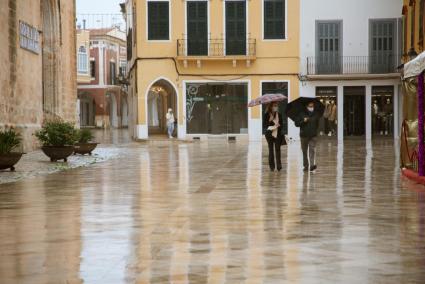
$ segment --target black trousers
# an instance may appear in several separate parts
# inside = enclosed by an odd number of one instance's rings
[[[276,167],[278,170],[282,169],[281,158],[281,147],[283,136],[279,135],[277,136],[279,137],[275,138],[271,135],[266,135],[266,139],[268,144],[269,152],[269,165],[271,170],[274,170]],[[275,157],[276,159],[276,164],[275,161]]]

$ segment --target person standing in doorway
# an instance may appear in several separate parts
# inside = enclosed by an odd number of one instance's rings
[[[300,127],[300,132],[301,144],[303,155],[303,161],[304,171],[316,171],[317,167],[315,159],[315,151],[317,140],[317,136],[318,128],[319,124],[320,114],[315,111],[315,107],[313,101],[307,104],[305,111],[300,114],[296,120],[295,123],[297,127]]]
[[[281,159],[281,146],[283,137],[282,130],[282,126],[283,120],[282,116],[279,112],[279,107],[277,103],[273,103],[268,105],[265,113],[263,119],[263,128],[268,145],[269,153],[269,162],[270,170],[273,171],[276,169],[280,172],[282,168]]]
[[[175,122],[175,118],[173,112],[173,111],[170,107],[166,115],[167,125],[168,135],[171,140],[173,138],[174,126]]]

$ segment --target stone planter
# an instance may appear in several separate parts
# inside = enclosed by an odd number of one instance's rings
[[[0,170],[9,169],[12,171],[15,171],[15,167],[14,167],[19,161],[24,153],[8,153],[6,154],[1,154],[0,157]]]
[[[67,158],[74,153],[74,146],[44,146],[41,148],[45,155],[49,157],[51,161],[51,162],[55,162],[59,160],[64,160],[64,162],[67,162]]]
[[[92,155],[92,151],[94,151],[98,144],[99,143],[77,143],[74,147],[74,154],[78,154],[83,155],[87,154]]]

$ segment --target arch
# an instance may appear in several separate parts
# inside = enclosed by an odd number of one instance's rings
[[[78,97],[80,101],[80,123],[81,127],[94,126],[95,126],[95,118],[96,106],[94,98],[84,91],[83,93],[79,94]]]
[[[179,95],[178,90],[176,86],[172,81],[165,77],[161,76],[152,81],[148,86],[145,93],[145,120],[147,131],[147,135],[149,138],[149,112],[150,114],[149,105],[149,95],[151,91],[152,88],[157,85],[160,86],[160,85],[168,87],[168,91],[172,91],[171,95],[173,95],[174,99],[174,106],[173,108],[175,113],[175,117],[178,121],[179,113]],[[160,129],[162,134],[163,132],[165,135],[165,129]]]
[[[42,68],[43,84],[42,82],[43,90],[42,92],[43,96],[43,112],[49,116],[58,114],[59,98],[59,94],[60,86],[59,88],[60,60],[60,42],[61,38],[60,31],[60,19],[59,17],[60,13],[57,1],[51,0],[41,0],[42,21],[43,41],[42,48]]]

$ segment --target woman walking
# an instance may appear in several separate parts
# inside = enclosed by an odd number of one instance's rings
[[[282,132],[282,126],[283,120],[282,116],[279,112],[279,108],[276,102],[268,105],[265,113],[263,119],[263,128],[268,145],[269,151],[269,162],[270,170],[273,171],[276,169],[280,172],[282,168],[281,159],[281,146],[283,137]]]

